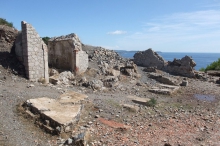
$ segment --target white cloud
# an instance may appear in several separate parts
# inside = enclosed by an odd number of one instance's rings
[[[187,51],[191,52],[199,50],[202,52],[208,51],[213,52],[219,52],[220,45],[220,41],[218,41],[220,37],[220,10],[207,10],[205,11],[198,11],[186,13],[177,13],[170,15],[164,16],[150,20],[142,26],[142,31],[138,31],[138,32],[131,35],[128,35],[119,40],[118,43],[121,47],[121,48],[125,48],[129,50],[143,50],[151,47],[152,48],[157,50],[166,51],[178,49],[182,49],[182,52]],[[212,46],[211,48],[207,48],[207,46]]]
[[[116,31],[106,33],[108,34],[115,35],[126,34],[128,32],[120,30],[116,30]]]
[[[104,48],[111,50],[115,50],[120,49],[120,47],[116,45],[117,46],[101,46]]]

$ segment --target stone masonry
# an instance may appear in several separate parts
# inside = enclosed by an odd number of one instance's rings
[[[65,36],[55,37],[50,39],[48,43],[48,52],[49,64],[53,69],[53,67],[59,69],[65,70],[69,70],[75,73],[75,75],[81,74],[81,73],[85,72],[88,66],[88,54],[82,50],[82,45],[77,35],[73,33],[70,34]]]
[[[46,44],[44,43],[32,25],[23,21],[21,22],[22,28],[22,36],[21,34],[22,40],[22,45],[23,63],[25,67],[26,76],[32,81],[36,81],[41,78],[44,78],[46,83],[49,82],[48,67],[48,52]]]

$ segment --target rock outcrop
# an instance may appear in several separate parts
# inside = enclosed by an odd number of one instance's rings
[[[163,69],[166,63],[166,61],[159,55],[150,48],[150,49],[143,51],[142,51],[135,53],[134,58],[134,63],[138,65],[138,66],[149,67],[156,67],[158,69]]]
[[[4,25],[0,25],[0,52],[9,52],[9,53],[11,52],[16,38],[18,34],[18,30],[17,30],[14,28]]]
[[[148,49],[148,50],[135,53],[134,58],[134,63],[135,63],[140,66],[146,67],[144,70],[144,71],[149,72],[156,72],[156,69],[162,70],[174,75],[178,75],[193,78],[191,77],[195,77],[194,68],[196,65],[196,64],[192,58],[188,56],[186,56],[181,59],[175,59],[171,62],[172,61],[168,61],[168,62],[165,60],[159,55],[151,49]]]
[[[179,75],[187,77],[195,77],[194,68],[196,65],[196,64],[192,58],[188,56],[186,56],[181,59],[174,59],[172,62],[168,61],[168,65],[165,67],[165,71],[169,72],[170,73],[175,75]]]

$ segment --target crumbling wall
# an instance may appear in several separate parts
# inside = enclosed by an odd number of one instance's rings
[[[48,41],[48,53],[49,65],[52,67],[59,69],[65,70],[69,70],[75,73],[76,74],[80,74],[86,71],[86,70],[88,66],[88,54],[82,50],[82,46],[80,41],[77,35],[73,33],[70,34],[65,36],[56,37],[52,38]]]
[[[36,81],[41,78],[44,78],[46,83],[47,82],[49,81],[48,74],[48,53],[46,44],[44,43],[32,25],[23,21],[21,22],[22,28],[22,50],[23,58],[22,56],[24,67],[25,65],[26,76],[32,81]]]

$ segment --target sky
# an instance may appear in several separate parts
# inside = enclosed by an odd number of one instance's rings
[[[156,51],[169,52],[213,52],[220,53],[220,0],[6,0],[0,0],[0,17],[5,19],[10,22],[19,30],[21,30],[21,21],[25,21],[32,24],[41,37],[52,37],[76,33],[79,37],[82,43],[89,45],[98,46],[114,50],[142,51],[151,48]]]

